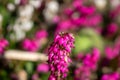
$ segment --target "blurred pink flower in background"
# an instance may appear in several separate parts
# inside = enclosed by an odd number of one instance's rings
[[[26,5],[28,2],[28,0],[20,0],[20,5]]]
[[[72,5],[68,7],[64,8],[62,13],[64,14],[61,14],[65,16],[63,20],[61,16],[59,16],[58,26],[57,24],[56,32],[63,31],[76,30],[81,28],[88,27],[95,28],[96,30],[96,27],[99,27],[101,22],[102,22],[103,18],[102,19],[102,14],[97,12],[96,7],[92,5],[87,6],[83,4],[87,1],[79,0],[74,0],[72,3]]]
[[[55,76],[54,75],[50,75],[48,79],[49,80],[56,80]]]
[[[97,66],[98,62],[100,59],[100,53],[98,49],[96,48],[94,48],[91,55],[90,53],[89,53],[84,56],[83,55],[83,59],[81,55],[80,54],[81,61],[82,59],[82,63],[75,71],[75,75],[74,80],[90,80],[90,76],[91,76],[93,71],[94,73],[97,69]]]
[[[85,6],[81,6],[79,9],[79,10],[82,14],[83,15],[93,15],[94,14],[96,10],[94,6],[88,6],[90,7]]]
[[[22,44],[23,48],[28,51],[37,51],[39,48],[39,44],[34,40],[29,39],[25,39]]]
[[[119,51],[120,53],[120,37],[118,37],[115,42],[113,46],[114,47],[108,46],[106,47],[105,50],[106,57],[109,59],[112,59],[116,57],[120,54]]]
[[[102,80],[120,80],[120,74],[117,72],[112,73],[104,74],[101,79]]]
[[[44,63],[42,63],[38,65],[37,68],[37,72],[43,73],[47,73],[49,71],[49,67],[48,64]]]
[[[32,75],[32,80],[39,80],[39,75],[36,73]]]
[[[115,23],[110,23],[108,26],[107,30],[107,34],[108,36],[113,35],[118,31],[118,25]]]
[[[120,3],[116,8],[111,10],[110,15],[111,18],[115,18],[119,16],[120,16]]]
[[[102,16],[99,14],[95,14],[95,15],[88,18],[87,19],[86,23],[88,27],[89,25],[91,28],[91,26],[95,27],[93,26],[97,26],[101,23],[102,19]]]
[[[83,65],[81,66],[75,70],[75,75],[74,80],[90,80],[91,72],[90,68]]]
[[[106,56],[108,59],[112,59],[118,56],[119,55],[119,51],[115,48],[110,47],[106,47],[105,50]]]
[[[41,48],[43,44],[45,44],[47,40],[46,41],[48,34],[46,30],[39,30],[41,31],[37,31],[35,35],[35,38],[33,39],[27,39],[27,38],[23,40],[22,45],[24,50],[36,52],[37,51]]]
[[[114,45],[116,49],[118,49],[120,52],[120,37],[119,35],[115,42],[115,45]]]
[[[72,4],[74,8],[78,8],[82,6],[83,6],[83,2],[85,1],[82,0],[74,0]]]
[[[69,20],[64,20],[59,22],[57,28],[56,32],[57,30],[57,32],[61,31],[65,31],[70,30],[74,27],[71,26],[73,25],[72,22],[68,19]]]
[[[40,30],[36,32],[35,37],[36,39],[40,39],[45,38],[49,35],[48,34],[46,30]]]
[[[71,16],[73,12],[74,11],[70,8],[68,7],[64,9],[63,13],[68,16]]]
[[[83,53],[78,53],[75,59],[79,60],[78,61],[82,59],[84,55]]]
[[[4,50],[9,44],[7,40],[5,39],[0,39],[0,54],[3,54]]]
[[[94,48],[92,54],[86,54],[85,58],[83,59],[83,63],[84,65],[89,67],[93,70],[96,70],[97,68],[97,64],[100,58],[100,53],[98,49],[96,48]]]
[[[55,16],[53,19],[54,24],[55,23],[58,23],[60,19],[58,16]]]

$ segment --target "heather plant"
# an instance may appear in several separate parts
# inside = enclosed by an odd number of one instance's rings
[[[97,66],[99,62],[100,58],[100,53],[98,49],[96,48],[94,48],[92,52],[92,54],[87,54],[84,56],[79,57],[82,62],[80,66],[75,70],[75,75],[74,80],[90,80],[95,78],[92,78],[92,74],[95,73],[96,69],[97,71]]]
[[[0,0],[0,80],[120,80],[120,0]]]
[[[50,70],[51,72],[48,80],[61,80],[67,77],[68,67],[71,61],[70,56],[71,50],[74,46],[74,38],[72,34],[68,33],[60,32],[62,33],[57,34],[54,40],[49,49],[48,55],[49,57],[48,61],[50,68]]]

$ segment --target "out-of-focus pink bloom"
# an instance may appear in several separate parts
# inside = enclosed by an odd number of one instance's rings
[[[9,45],[8,41],[5,39],[0,39],[0,54],[2,54],[3,53],[5,48]]]
[[[26,5],[28,2],[28,0],[20,0],[20,5]]]
[[[72,15],[73,11],[71,8],[65,8],[64,13],[69,16]]]
[[[35,73],[35,74],[32,75],[32,80],[39,80],[39,75]]]
[[[34,40],[29,39],[25,39],[22,44],[23,48],[28,51],[37,51],[39,48],[39,44]]]
[[[37,66],[37,70],[38,72],[42,72],[45,73],[49,71],[49,67],[48,64],[42,63]]]
[[[40,39],[45,38],[49,35],[48,34],[46,30],[40,30],[36,32],[35,37],[36,39]]]
[[[9,43],[8,42],[6,39],[0,39],[0,46],[4,48],[7,46],[8,46]]]
[[[110,16],[112,18],[117,18],[115,17],[119,16],[120,12],[120,5],[118,6],[113,10],[111,11]]]
[[[75,71],[75,75],[74,80],[91,80],[90,77],[93,71],[94,72],[95,72],[97,68],[98,61],[100,60],[100,53],[98,49],[96,48],[94,48],[92,52],[92,54],[90,54],[90,53],[85,55],[85,57],[84,55],[82,59],[81,57],[82,63],[79,68],[78,67]]]
[[[48,34],[46,30],[39,30],[41,31],[37,31],[35,35],[35,38],[33,39],[27,39],[23,40],[22,44],[23,48],[24,49],[28,51],[34,51],[34,52],[38,51],[43,44],[46,40],[45,39],[47,38]],[[43,40],[44,40],[44,41],[43,42]]]
[[[108,35],[112,35],[116,33],[118,29],[118,28],[117,24],[113,23],[112,23],[108,25],[108,30],[107,28]]]
[[[105,74],[103,75],[101,79],[102,80],[120,80],[120,74],[117,72],[113,72],[115,73]]]
[[[103,33],[102,32],[102,26],[98,26],[96,27],[95,28],[96,32],[99,34]]]
[[[97,29],[94,27],[99,27],[98,24],[99,26],[102,21],[102,15],[97,13],[96,8],[96,7],[92,5],[87,6],[83,3],[86,3],[87,0],[74,0],[71,7],[64,8],[66,9],[62,11],[64,11],[63,14],[65,16],[66,16],[64,20],[60,18],[59,22],[58,23],[56,32],[64,31],[75,30],[80,29],[82,27],[91,27]]]
[[[56,15],[53,19],[54,24],[55,23],[58,23],[60,20],[61,19],[57,16]]]
[[[95,13],[95,7],[91,6],[87,7],[88,6],[83,6],[79,8],[79,10],[82,14],[83,15],[91,15]]]
[[[120,37],[118,37],[115,42],[113,46],[114,47],[107,46],[105,49],[106,56],[108,59],[112,59],[118,56],[120,51]]]
[[[92,54],[91,56],[91,54],[87,54],[83,60],[83,64],[86,66],[90,67],[92,70],[96,70],[97,66],[97,62],[99,61],[100,57],[100,53],[98,49],[96,48],[94,48]]]
[[[54,75],[50,75],[48,79],[49,80],[57,80],[55,76]]]
[[[90,68],[85,66],[86,65],[83,65],[81,66],[75,70],[75,75],[74,80],[90,80],[91,72]]]
[[[102,22],[102,16],[99,14],[92,16],[89,18],[88,17],[86,22],[87,26],[94,26],[92,27],[97,26]]]
[[[120,36],[116,39],[114,47],[120,51]]]
[[[14,80],[18,80],[18,78],[17,74],[13,73],[11,73],[10,76],[11,79]]]
[[[108,59],[112,59],[118,56],[119,54],[119,53],[118,49],[110,47],[106,47],[105,51],[106,55],[106,56]]]
[[[70,30],[74,27],[72,27],[73,25],[70,20],[65,20],[60,22],[59,21],[57,28],[57,32],[61,31],[65,31]]]
[[[100,51],[96,48],[94,48],[92,54],[93,54],[93,58],[92,58],[94,62],[96,62],[97,63],[100,59]]]
[[[72,18],[71,21],[72,19],[72,24],[76,25],[77,26],[81,26],[79,25],[83,26],[86,25],[86,17],[82,17],[78,18]]]
[[[72,4],[74,8],[78,9],[82,6],[84,1],[82,0],[74,0]]]
[[[81,60],[83,57],[84,56],[83,53],[79,53],[76,57],[77,60]]]

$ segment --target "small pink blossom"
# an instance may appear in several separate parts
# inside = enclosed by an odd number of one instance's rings
[[[37,70],[38,72],[42,72],[45,73],[49,71],[49,67],[48,64],[42,63],[37,66]]]
[[[39,79],[39,75],[36,73],[32,75],[32,80],[38,80]]]
[[[115,73],[105,74],[103,75],[101,79],[102,80],[120,80],[120,74],[117,72],[113,72]]]
[[[5,39],[0,39],[0,54],[4,54],[3,53],[5,49],[9,44],[7,40]]]
[[[119,52],[115,49],[110,47],[106,47],[105,51],[106,55],[106,56],[108,59],[112,59],[118,56]]]
[[[34,40],[29,39],[25,39],[22,44],[23,48],[28,51],[37,51],[39,48],[39,44]]]
[[[40,39],[45,38],[49,35],[48,34],[46,30],[40,30],[36,32],[35,37],[36,39]]]
[[[114,23],[110,23],[108,26],[107,30],[108,34],[107,32],[108,35],[113,35],[117,32],[118,28],[118,25]]]

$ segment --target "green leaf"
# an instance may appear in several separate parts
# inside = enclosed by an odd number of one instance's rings
[[[10,19],[10,14],[4,6],[0,6],[0,13],[3,17],[3,22],[2,26],[5,27],[6,27],[6,26],[8,23]]]
[[[25,64],[25,68],[28,73],[28,74],[32,74],[34,66],[32,62],[28,62]]]
[[[75,38],[75,50],[74,48],[75,53],[79,53],[81,51],[85,51],[91,47],[92,46],[92,42],[90,41],[88,37],[84,36],[79,36],[81,37],[77,36]]]
[[[43,80],[48,80],[49,74],[50,73],[42,73],[41,78]]]
[[[77,53],[82,52],[86,52],[90,50],[91,48],[95,47],[102,51],[103,51],[104,47],[104,42],[102,38],[94,29],[86,28],[81,30],[80,30],[78,34],[77,36],[76,34],[75,41],[75,47],[74,52]]]

